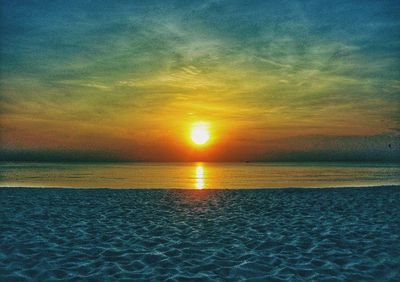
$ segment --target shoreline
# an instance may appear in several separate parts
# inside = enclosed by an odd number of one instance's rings
[[[400,188],[400,184],[384,184],[382,185],[375,185],[353,186],[340,186],[318,187],[271,187],[249,188],[239,188],[235,187],[229,188],[204,188],[200,189],[194,188],[156,188],[116,187],[117,188],[109,187],[74,187],[40,186],[22,186],[18,185],[14,186],[4,186],[0,185],[0,189],[39,189],[62,190],[162,190],[160,191],[167,190],[189,191],[193,190],[198,191],[212,190],[210,191],[229,190],[287,190],[314,190],[321,189],[319,190],[346,189],[369,189],[396,188]]]

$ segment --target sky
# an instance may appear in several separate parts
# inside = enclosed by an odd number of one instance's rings
[[[295,1],[166,1],[1,1],[0,36],[0,155],[2,160],[78,160],[171,161],[291,161],[343,160],[348,161],[394,161],[400,158],[400,1]],[[206,123],[211,137],[205,146],[197,146],[190,141],[190,130],[193,123]]]

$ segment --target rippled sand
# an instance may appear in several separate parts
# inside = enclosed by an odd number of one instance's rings
[[[400,279],[400,187],[377,187],[371,188],[248,190],[118,190],[42,189],[0,188],[0,281],[33,280],[79,280],[91,278],[98,280],[120,280],[124,278],[136,281],[153,279],[158,280],[244,280],[250,278],[254,281],[275,280],[346,280],[353,281],[366,280],[395,281]]]

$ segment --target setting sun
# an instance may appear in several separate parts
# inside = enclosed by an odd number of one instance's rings
[[[206,143],[209,139],[210,135],[209,137],[208,127],[206,123],[202,122],[194,123],[191,131],[191,138],[194,143],[198,145],[202,145]]]

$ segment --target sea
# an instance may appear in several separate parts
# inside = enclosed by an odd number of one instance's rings
[[[191,189],[238,189],[261,188],[316,188],[339,187],[354,187],[384,185],[400,185],[400,163],[331,163],[327,162],[317,163],[205,163],[198,162],[194,163],[0,163],[0,187],[39,187],[90,188],[154,188],[161,189],[168,188]]]

